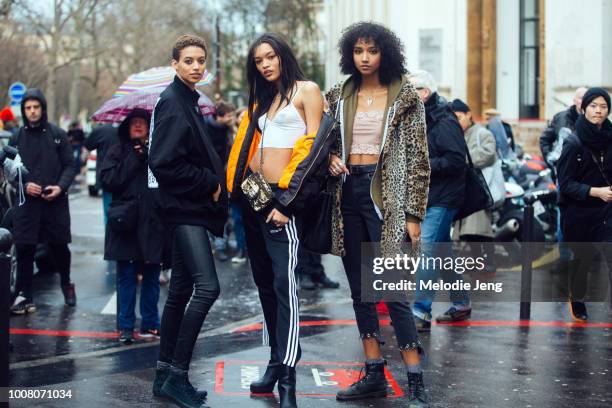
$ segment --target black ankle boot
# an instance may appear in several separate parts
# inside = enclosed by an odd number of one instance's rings
[[[174,401],[179,406],[182,408],[207,408],[202,401],[197,398],[191,385],[188,380],[188,373],[186,370],[182,370],[172,367],[167,377],[160,390],[162,395]]]
[[[385,363],[365,364],[365,375],[362,377],[348,388],[339,391],[336,396],[336,399],[340,401],[356,400],[360,399],[386,397],[388,384],[385,376],[384,369]]]
[[[62,285],[62,291],[64,296],[65,302],[66,305],[72,307],[76,306],[77,299],[76,296],[75,287],[74,283],[71,282],[65,285]]]
[[[408,373],[408,381],[409,391],[408,393],[409,407],[416,407],[423,408],[428,407],[429,400],[425,388],[423,380],[423,373]]]
[[[169,374],[170,373],[171,365],[168,365],[164,367],[160,367],[159,362],[153,384],[153,396],[161,398],[168,398],[161,389]],[[204,402],[207,396],[207,391],[199,391],[194,388],[187,377],[187,383],[190,388],[195,395],[195,399]]]
[[[264,375],[259,379],[255,381],[250,384],[250,393],[272,393],[277,382],[280,374],[281,368],[281,363],[270,360],[266,368]]]
[[[291,367],[284,364],[280,366],[278,382],[278,389],[280,400],[280,408],[297,408],[296,397],[296,374],[295,367]]]

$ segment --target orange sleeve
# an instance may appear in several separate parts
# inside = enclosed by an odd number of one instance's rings
[[[226,174],[226,178],[227,188],[230,193],[232,192],[236,170],[244,139],[250,123],[250,119],[248,113],[244,115],[237,131],[228,159]],[[257,149],[261,136],[259,132],[255,131],[247,159],[247,163],[250,161]]]
[[[298,166],[309,154],[314,143],[316,132],[300,137],[294,145],[290,161],[288,165],[286,166],[278,183],[279,188],[283,189],[287,189],[292,178]]]

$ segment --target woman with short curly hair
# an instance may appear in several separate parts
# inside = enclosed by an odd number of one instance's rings
[[[339,118],[342,125],[337,133],[336,152],[331,156],[329,170],[332,176],[338,177],[332,228],[334,254],[341,255],[350,286],[354,309],[366,360],[364,376],[348,388],[338,392],[337,399],[342,401],[386,396],[387,386],[381,349],[381,338],[376,303],[362,301],[361,286],[361,246],[363,242],[380,242],[383,256],[395,256],[407,235],[413,243],[420,239],[420,223],[425,213],[430,173],[425,126],[424,108],[415,89],[403,75],[407,73],[401,42],[395,34],[382,25],[361,21],[347,28],[339,42],[341,73],[350,75],[348,79],[332,88],[326,96],[332,114]],[[409,303],[405,301],[387,303],[401,354],[408,372],[410,404],[427,405],[427,400],[420,363],[421,346]]]

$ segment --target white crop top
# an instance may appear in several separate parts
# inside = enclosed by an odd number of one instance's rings
[[[306,134],[306,125],[304,121],[293,103],[294,95],[289,104],[278,111],[273,119],[267,119],[267,112],[261,116],[258,121],[259,127],[262,131],[262,137],[258,148],[293,148],[295,143],[298,139]]]

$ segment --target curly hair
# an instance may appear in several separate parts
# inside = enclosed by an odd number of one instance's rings
[[[172,59],[179,61],[180,59],[180,54],[183,49],[192,46],[198,47],[204,50],[205,55],[207,58],[208,54],[206,44],[204,39],[196,35],[190,34],[183,34],[176,39],[172,49]]]
[[[361,75],[354,63],[353,54],[354,47],[359,39],[363,39],[373,41],[380,50],[381,54],[381,64],[379,70],[379,79],[382,85],[388,85],[394,80],[402,77],[402,75],[407,73],[405,57],[403,51],[403,44],[399,37],[389,29],[380,24],[362,21],[352,24],[345,29],[338,43],[338,47],[340,54],[340,69],[343,74],[350,75],[356,80],[358,85],[361,83]]]

